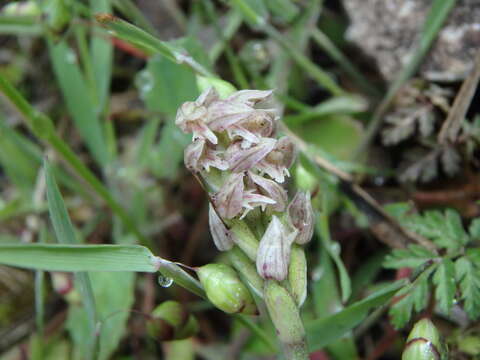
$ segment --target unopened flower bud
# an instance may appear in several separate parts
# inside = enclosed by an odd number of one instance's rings
[[[227,229],[225,225],[217,214],[214,208],[210,204],[209,211],[209,224],[210,230],[215,246],[221,251],[225,251],[229,250],[233,247],[234,243],[234,235]]]
[[[197,272],[200,281],[204,287],[208,299],[218,308],[228,313],[241,313],[247,315],[255,315],[258,313],[257,308],[252,296],[247,288],[240,279],[234,269],[227,265],[223,264],[209,264],[199,268]]]
[[[156,307],[152,313],[152,317],[147,324],[147,330],[149,335],[160,341],[178,340],[187,338],[194,335],[198,330],[198,323],[194,316],[189,313],[182,305],[174,301],[166,301]]]
[[[305,192],[299,191],[295,196],[289,205],[287,209],[289,220],[293,227],[298,230],[298,234],[295,242],[300,245],[308,243],[311,239],[313,235],[314,227],[314,214],[309,192]]]
[[[432,322],[428,319],[424,318],[416,323],[410,333],[405,346],[405,349],[402,355],[402,360],[438,360],[443,359],[442,348],[438,331]]]
[[[291,246],[298,232],[297,230],[293,230],[293,231],[283,224],[276,216],[272,216],[272,219],[265,232],[259,244],[256,261],[257,271],[262,278],[267,279],[275,279],[279,281],[283,281],[287,277],[290,258]]]
[[[307,263],[304,248],[296,244],[293,244],[291,249],[290,262],[288,273],[288,281],[291,293],[297,303],[298,307],[302,306],[306,298],[307,294]]]

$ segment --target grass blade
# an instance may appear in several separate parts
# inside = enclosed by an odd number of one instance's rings
[[[73,244],[77,243],[74,229],[52,172],[52,170],[47,159],[44,162],[44,167],[46,179],[47,195],[47,199],[50,216],[58,242],[66,244]],[[91,283],[87,272],[79,272],[75,274],[75,282],[81,296],[83,305],[88,316],[91,336],[92,336],[90,349],[88,358],[92,358],[96,348],[96,327],[97,319],[95,301]]]
[[[143,30],[129,23],[110,14],[97,14],[96,17],[97,21],[111,31],[115,36],[136,46],[140,49],[151,55],[155,54],[159,54],[172,61],[179,64],[183,64],[189,67],[198,74],[209,77],[217,77],[187,54],[186,56],[184,49],[178,49],[167,43],[160,40]]]
[[[152,253],[145,247],[138,245],[75,245],[53,244],[0,244],[0,263],[6,265],[38,270],[51,271],[77,272],[82,271],[123,271],[146,272],[156,272],[158,269],[158,263]]]
[[[59,243],[68,244],[74,244],[78,243],[75,234],[74,229],[59,190],[53,174],[51,166],[46,158],[44,161],[44,165],[46,180],[46,189],[49,212],[56,236]]]
[[[42,27],[38,16],[12,15],[2,15],[0,18],[0,34],[5,35],[40,35],[42,32]]]
[[[107,152],[103,134],[103,129],[100,123],[98,115],[95,110],[96,108],[85,79],[76,61],[76,56],[64,41],[54,44],[49,40],[49,50],[55,74],[66,102],[67,107],[72,117],[77,128],[93,156],[100,165],[106,165],[108,160]]]
[[[110,89],[110,83],[112,71],[113,46],[107,37],[96,36],[95,33],[92,37],[90,47],[91,58],[93,65],[94,78],[96,82],[98,109],[97,114],[102,114],[107,102]],[[111,8],[108,0],[90,0],[90,6],[93,13],[102,12],[110,12]]]
[[[382,305],[389,301],[405,283],[403,282],[398,282],[387,286],[381,290],[362,300],[355,303],[341,311],[331,316],[306,323],[306,328],[308,343],[311,351],[318,350],[340,338],[346,333],[351,330],[363,320],[371,309]]]

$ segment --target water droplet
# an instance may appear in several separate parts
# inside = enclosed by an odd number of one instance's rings
[[[154,85],[154,79],[152,75],[149,70],[144,70],[139,73],[136,78],[135,83],[140,92],[140,97],[144,100],[153,89]]]
[[[331,251],[336,254],[340,254],[341,250],[341,249],[340,245],[336,242],[333,242],[330,246]]]
[[[164,275],[159,275],[158,277],[158,281],[159,285],[165,288],[166,288],[170,287],[173,283],[173,279],[168,277],[162,276]]]
[[[77,57],[75,53],[75,52],[70,49],[69,49],[66,54],[66,55],[65,59],[67,63],[73,64],[77,63]]]

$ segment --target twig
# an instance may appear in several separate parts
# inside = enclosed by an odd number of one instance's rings
[[[445,121],[442,126],[438,136],[438,143],[443,145],[450,141],[453,142],[456,140],[458,133],[461,127],[461,124],[464,119],[477,87],[480,79],[480,51],[478,51],[475,60],[473,68],[464,81],[457,95]]]

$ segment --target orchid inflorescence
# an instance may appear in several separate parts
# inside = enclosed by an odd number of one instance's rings
[[[182,131],[193,134],[192,143],[185,149],[185,164],[188,169],[200,176],[209,186],[211,203],[209,217],[211,233],[215,244],[220,251],[227,251],[240,241],[227,225],[230,219],[249,220],[249,213],[259,208],[263,219],[268,224],[259,243],[256,259],[257,271],[265,279],[271,278],[281,281],[287,277],[291,245],[295,243],[302,245],[310,241],[313,233],[313,212],[308,193],[299,192],[289,204],[287,192],[282,185],[290,174],[288,170],[296,158],[296,147],[289,137],[275,138],[278,119],[276,110],[266,106],[272,95],[272,90],[241,90],[222,100],[214,88],[209,88],[200,95],[196,101],[184,103],[177,112],[176,123]],[[257,216],[254,221],[260,221]]]

